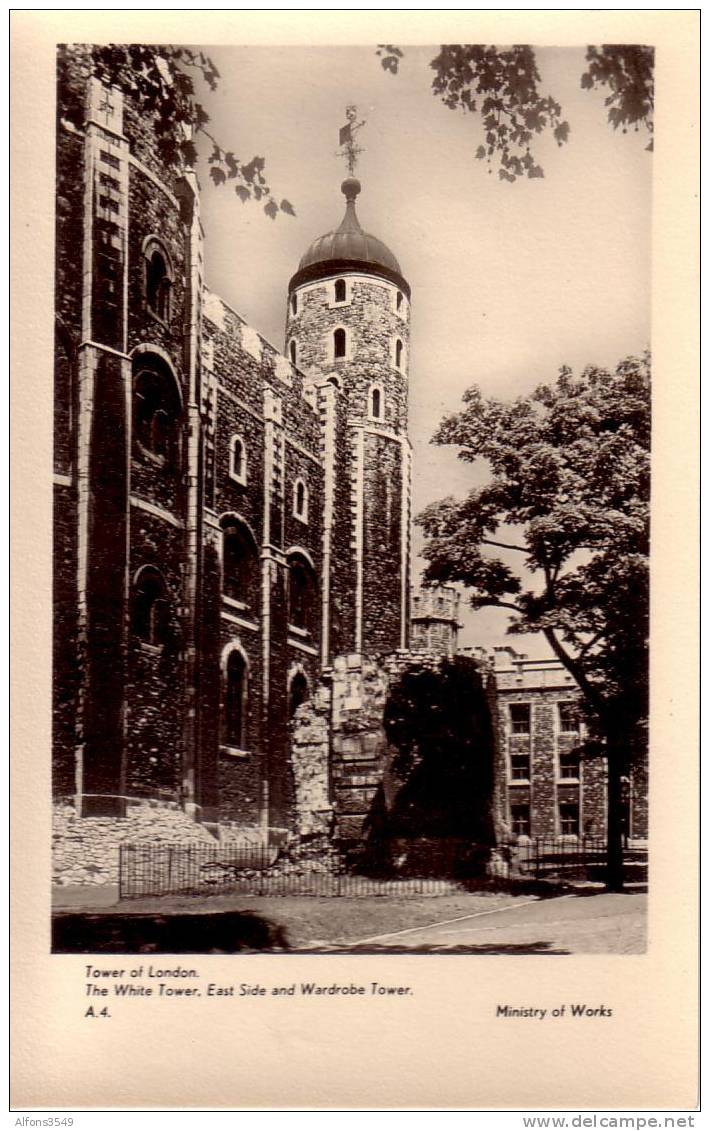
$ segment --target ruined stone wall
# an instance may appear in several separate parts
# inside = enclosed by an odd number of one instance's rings
[[[186,815],[176,803],[133,799],[127,801],[125,818],[118,820],[108,817],[79,817],[71,800],[60,798],[53,811],[53,827],[52,880],[58,886],[73,885],[114,884],[118,883],[119,845],[139,843],[187,845],[215,845],[215,839],[205,828]]]

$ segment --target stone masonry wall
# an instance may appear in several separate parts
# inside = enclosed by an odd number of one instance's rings
[[[204,826],[195,823],[175,804],[130,800],[126,809],[126,816],[121,819],[106,817],[78,817],[72,803],[67,800],[56,803],[53,815],[53,882],[61,886],[71,884],[115,884],[118,880],[119,845],[123,843],[182,844],[215,844],[215,839]]]

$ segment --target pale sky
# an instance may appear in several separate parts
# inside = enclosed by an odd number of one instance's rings
[[[413,446],[413,512],[448,493],[463,497],[484,471],[458,461],[453,450],[431,446],[428,440],[443,415],[458,409],[464,389],[478,383],[486,394],[507,397],[528,393],[541,380],[553,380],[560,366],[609,365],[650,346],[651,249],[650,244],[652,155],[644,151],[648,135],[615,133],[607,123],[603,93],[580,90],[585,48],[537,49],[542,92],[554,95],[571,127],[569,142],[560,149],[550,138],[535,142],[533,152],[545,170],[545,179],[504,182],[473,154],[483,139],[479,117],[452,111],[432,95],[429,63],[437,47],[406,49],[397,77],[384,72],[373,48],[208,48],[222,76],[218,92],[204,96],[214,135],[241,160],[262,154],[274,196],[290,199],[298,215],[270,221],[255,202],[243,205],[227,185],[216,189],[201,169],[206,276],[208,285],[282,350],[288,280],[312,239],[339,225],[345,206],[339,187],[346,168],[336,152],[346,105],[354,103],[366,123],[357,140],[365,149],[356,172],[363,185],[357,209],[362,227],[384,241],[397,257],[412,290],[409,433]],[[507,617],[502,611],[465,612],[462,645],[508,643],[533,655],[546,655],[545,643],[533,637],[504,639]]]

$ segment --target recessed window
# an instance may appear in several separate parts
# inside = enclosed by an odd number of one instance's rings
[[[309,689],[307,680],[303,672],[298,671],[292,676],[289,686],[289,718],[293,717],[301,704],[307,700],[309,696]]]
[[[316,597],[316,581],[314,572],[309,562],[299,554],[293,554],[289,560],[289,623],[295,627],[308,632],[312,631]]]
[[[144,249],[145,263],[145,295],[148,308],[159,318],[166,323],[170,320],[171,312],[172,271],[167,254],[159,243],[154,240],[150,240]]]
[[[530,757],[528,753],[519,753],[515,752],[510,755],[511,771],[511,780],[515,781],[530,780]]]
[[[295,340],[291,340],[289,347],[289,354],[291,363],[295,366],[297,363],[297,346]]]
[[[510,704],[510,716],[512,733],[516,735],[526,735],[530,734],[530,704]]]
[[[346,332],[343,328],[339,328],[334,331],[333,338],[333,343],[334,357],[337,359],[346,357],[346,347],[347,343],[346,338]]]
[[[159,570],[150,566],[140,569],[134,583],[131,613],[131,626],[133,632],[143,643],[157,647],[161,646],[166,642],[169,623],[169,606],[166,587],[163,577]]]
[[[245,731],[248,683],[247,678],[247,664],[240,650],[234,649],[228,655],[224,679],[223,742],[227,745],[242,750],[245,746]]]
[[[134,379],[133,410],[133,435],[135,443],[146,453],[153,457],[154,461],[166,466],[176,466],[179,443],[178,427],[180,408],[176,387],[172,376],[162,370],[158,364],[153,369],[143,358]]]
[[[396,310],[400,313],[403,303],[403,295],[401,291],[397,291],[396,298]]]
[[[380,420],[383,418],[383,393],[380,386],[372,386],[370,390],[370,405],[369,407],[371,419]]]
[[[398,369],[402,369],[403,353],[403,344],[401,340],[397,338],[395,345],[395,365]]]
[[[530,804],[522,803],[511,804],[511,824],[513,833],[522,836],[529,836],[531,831],[530,812]]]
[[[241,484],[246,484],[247,465],[246,448],[243,439],[239,436],[233,436],[230,442],[230,476]]]
[[[299,479],[294,483],[293,504],[293,514],[302,521],[306,522],[308,518],[308,490],[303,480]]]
[[[347,289],[345,279],[336,279],[334,287],[334,294],[335,302],[338,303],[345,302],[347,297]]]
[[[576,803],[560,803],[559,808],[559,822],[560,834],[564,836],[579,836],[579,805]]]
[[[296,294],[294,293],[291,298],[291,306],[292,314],[295,315],[298,309],[298,299]]]
[[[560,731],[567,733],[579,734],[579,714],[576,704],[571,702],[562,702],[558,704]]]
[[[258,583],[258,557],[257,548],[251,533],[245,524],[235,519],[225,518],[222,523],[223,529],[223,591],[224,595],[245,605],[252,603],[256,595]]]

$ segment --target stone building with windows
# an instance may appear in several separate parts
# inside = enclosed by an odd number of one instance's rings
[[[585,734],[578,707],[579,691],[573,678],[556,659],[531,659],[508,646],[495,647],[490,671],[494,725],[496,729],[495,805],[498,839],[505,840],[512,834],[517,838],[604,837],[606,828],[606,773],[603,759],[583,757],[580,746]],[[624,833],[629,839],[646,840],[648,833],[645,767],[635,765],[624,782]]]
[[[89,46],[60,52],[57,133],[53,758],[55,872],[62,883],[112,880],[121,841],[214,842],[214,837],[328,834],[345,843],[363,836],[388,763],[383,714],[389,688],[408,666],[430,670],[457,653],[459,593],[452,587],[416,593],[410,610],[411,449],[407,433],[410,289],[398,261],[383,241],[363,231],[355,207],[362,187],[352,175],[342,183],[345,211],[340,226],[311,242],[285,290],[285,350],[277,349],[206,285],[198,183],[194,171],[165,163],[152,118],[119,89],[102,85],[92,74]],[[505,652],[507,666],[496,665],[493,715],[499,735],[495,798],[500,835],[584,831],[603,827],[603,775],[575,760],[574,690],[569,677]]]
[[[344,182],[345,212],[341,225],[309,246],[287,288],[285,350],[280,353],[205,283],[199,190],[194,172],[165,164],[151,118],[118,88],[104,86],[92,75],[90,47],[60,52],[57,143],[55,452],[54,699],[53,785],[57,812],[57,846],[76,838],[77,854],[91,860],[107,838],[205,838],[209,830],[291,828],[299,774],[292,761],[292,719],[339,657],[387,654],[408,646],[410,565],[410,444],[406,433],[410,291],[395,257],[381,241],[363,231],[355,211],[360,185],[352,176]],[[318,794],[328,811],[328,767],[321,767]]]

